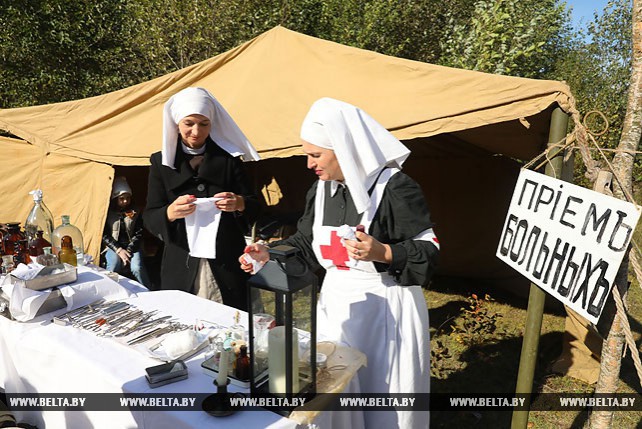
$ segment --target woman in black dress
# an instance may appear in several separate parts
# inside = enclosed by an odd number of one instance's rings
[[[421,287],[426,285],[434,272],[439,251],[439,243],[434,233],[429,211],[419,185],[400,170],[410,151],[381,125],[359,108],[334,99],[323,98],[313,104],[302,125],[301,134],[303,150],[307,157],[307,165],[319,178],[307,194],[305,211],[293,236],[270,245],[287,244],[298,248],[309,265],[315,268],[322,266],[326,271],[317,308],[318,338],[338,342],[362,351],[368,358],[367,366],[358,371],[358,380],[362,393],[416,394],[429,392],[430,364],[428,311]],[[366,428],[428,428],[428,411],[378,411],[364,413]],[[267,246],[253,244],[246,249],[253,259],[264,263],[268,257]],[[242,255],[239,259],[245,272],[251,272],[253,268]],[[357,225],[363,226],[363,232],[356,229]]]
[[[204,88],[186,88],[170,98],[164,106],[162,151],[151,155],[147,205],[143,216],[146,227],[165,243],[161,271],[161,289],[179,289],[241,309],[247,308],[246,285],[247,275],[239,269],[236,258],[245,246],[244,235],[257,216],[259,203],[247,182],[240,157],[245,161],[258,160],[258,154],[230,116],[215,98]]]

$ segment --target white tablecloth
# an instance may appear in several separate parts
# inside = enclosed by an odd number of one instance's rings
[[[202,373],[201,366],[205,352],[200,353],[187,360],[189,378],[151,390],[145,379],[145,368],[162,363],[112,339],[98,337],[92,333],[69,326],[61,326],[51,323],[51,317],[62,310],[24,323],[15,322],[0,316],[0,382],[7,393],[177,393],[213,393],[215,389],[212,378]],[[131,428],[169,429],[184,428],[297,428],[296,422],[268,411],[243,411],[227,417],[217,418],[200,411],[169,411],[40,411],[16,412],[18,419],[37,425],[39,429],[80,428],[106,429]],[[196,297],[182,291],[167,291],[145,292],[134,282],[120,280],[123,286],[137,293],[127,300],[142,309],[158,309],[161,313],[174,315],[186,323],[193,323],[198,318],[229,326],[233,324],[235,309]],[[322,412],[314,423],[320,428],[362,428],[360,413],[342,412]],[[230,391],[248,391],[230,385]],[[359,391],[355,385],[346,391]],[[248,318],[243,314],[242,321]]]

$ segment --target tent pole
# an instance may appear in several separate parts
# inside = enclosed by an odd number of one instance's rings
[[[532,393],[532,389],[542,323],[546,293],[535,284],[531,284],[526,318],[525,329],[521,352],[516,388],[516,393],[529,395]],[[548,142],[549,149],[552,145],[559,143],[566,135],[568,123],[568,115],[558,107],[552,111]],[[546,165],[545,175],[562,178],[564,163],[564,152],[561,152]],[[529,410],[529,403],[527,398],[525,410],[514,410],[512,416],[511,429],[527,429]]]

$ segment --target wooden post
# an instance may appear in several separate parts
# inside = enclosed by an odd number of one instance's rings
[[[516,394],[531,394],[537,357],[546,293],[535,284],[531,284],[525,327],[524,339],[522,345],[516,389]],[[549,146],[560,142],[566,135],[568,123],[568,115],[558,107],[552,113],[548,142]],[[545,174],[558,178],[563,178],[563,158],[564,152],[559,152],[546,166]],[[513,410],[511,429],[523,429],[527,428],[529,410]]]

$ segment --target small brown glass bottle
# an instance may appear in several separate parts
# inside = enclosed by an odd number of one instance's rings
[[[31,260],[28,250],[28,243],[26,239],[22,239],[17,241],[17,243],[14,248],[14,262],[17,264],[21,263],[26,264],[30,264]]]
[[[5,225],[2,223],[0,223],[0,255],[4,255],[5,254],[4,249],[3,239],[6,232]]]
[[[240,354],[235,363],[235,377],[240,380],[244,380],[245,381],[250,379],[250,362],[249,358],[247,354],[247,345],[240,345]]]
[[[61,263],[66,263],[77,267],[77,256],[76,252],[73,247],[72,237],[66,235],[61,238],[61,249],[58,253],[58,258]]]
[[[36,256],[40,255],[44,253],[44,247],[52,246],[43,236],[43,230],[38,230],[36,234],[36,238],[29,241],[29,254],[32,256]]]

